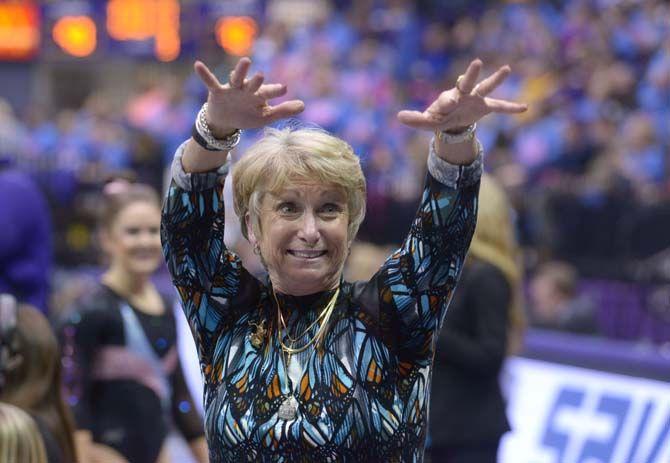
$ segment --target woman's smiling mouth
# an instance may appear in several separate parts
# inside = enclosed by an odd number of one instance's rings
[[[328,252],[325,250],[288,250],[288,253],[295,257],[305,259],[314,259],[323,256]]]

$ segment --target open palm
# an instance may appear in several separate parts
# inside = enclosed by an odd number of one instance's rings
[[[510,67],[506,65],[501,68],[478,84],[476,83],[483,64],[481,60],[477,59],[470,63],[466,71],[459,79],[455,87],[441,93],[435,101],[423,112],[418,111],[404,110],[398,113],[399,122],[414,128],[434,131],[462,129],[472,124],[491,112],[502,113],[520,113],[527,110],[527,105],[499,99],[491,98],[487,96],[505,80],[510,73]]]
[[[257,73],[250,78],[246,77],[251,65],[251,59],[244,57],[239,60],[230,75],[230,81],[223,85],[203,62],[197,60],[193,66],[197,74],[206,86],[209,92],[208,97],[207,121],[213,133],[218,136],[223,136],[232,132],[237,129],[248,129],[262,127],[280,119],[296,115],[304,110],[304,103],[300,100],[291,100],[273,106],[268,103],[269,100],[285,95],[287,91],[286,85],[278,83],[264,84],[264,77],[261,73]]]

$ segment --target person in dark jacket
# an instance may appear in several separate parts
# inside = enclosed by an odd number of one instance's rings
[[[463,272],[437,341],[430,408],[431,462],[460,463],[496,463],[500,437],[510,429],[498,378],[506,355],[519,349],[525,321],[521,305],[520,272],[517,247],[512,224],[510,206],[502,189],[486,174],[482,179],[476,229]]]
[[[49,277],[52,265],[51,218],[46,199],[38,187],[29,175],[13,167],[7,159],[0,158],[0,292],[13,294],[20,302],[36,307],[42,312],[47,314],[49,290]]]

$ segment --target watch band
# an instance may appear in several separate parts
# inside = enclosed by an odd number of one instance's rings
[[[447,144],[455,144],[470,141],[474,138],[477,125],[474,122],[461,132],[457,133],[451,133],[444,131],[436,131],[435,136],[441,141]]]

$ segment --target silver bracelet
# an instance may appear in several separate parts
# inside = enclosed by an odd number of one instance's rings
[[[447,144],[453,144],[462,143],[467,141],[471,141],[474,137],[477,124],[475,122],[467,127],[461,132],[455,134],[449,133],[445,131],[436,131],[435,136],[441,141]]]
[[[239,143],[241,136],[241,130],[237,129],[231,134],[223,138],[216,138],[212,133],[206,118],[208,104],[205,102],[198,113],[194,126],[195,131],[199,137],[194,136],[194,139],[204,148],[211,151],[230,151]]]

